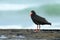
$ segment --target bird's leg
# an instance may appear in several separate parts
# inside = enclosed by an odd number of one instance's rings
[[[38,29],[38,24],[37,26],[37,31]]]
[[[40,24],[39,26],[39,32],[40,30]]]
[[[35,29],[35,32],[38,32],[38,26],[37,24],[37,29]]]
[[[37,25],[36,33],[37,32],[39,31],[39,25]]]

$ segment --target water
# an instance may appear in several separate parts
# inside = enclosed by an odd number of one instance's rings
[[[7,29],[11,28],[10,29],[16,28],[14,29],[18,28],[16,29],[20,28],[21,29],[28,28],[26,29],[31,28],[32,28],[32,24],[34,26],[34,24],[31,19],[30,16],[30,12],[31,10],[35,10],[37,14],[45,18],[50,22],[53,24],[51,28],[51,26],[47,27],[41,27],[42,29],[46,28],[47,29],[59,29],[60,27],[60,0],[37,0],[39,1],[35,0],[29,0],[31,1],[27,0],[23,1],[24,0],[1,0],[0,3],[0,28],[2,29],[6,28]],[[27,1],[28,1],[28,2],[27,3]],[[35,27],[33,27],[33,28],[34,28]]]

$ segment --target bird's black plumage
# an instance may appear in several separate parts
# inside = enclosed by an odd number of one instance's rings
[[[34,23],[38,25],[45,25],[46,24],[51,25],[51,23],[50,23],[44,18],[40,16],[39,16],[35,13],[36,12],[32,10],[31,12],[32,14],[31,13],[31,18]]]

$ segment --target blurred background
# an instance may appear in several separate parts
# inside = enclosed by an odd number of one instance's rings
[[[36,26],[32,21],[30,17],[30,12],[31,10],[35,10],[36,13],[41,16],[45,18],[47,18],[45,19],[52,23],[52,25],[51,26],[45,25],[42,26],[41,24],[41,29],[60,29],[60,0],[0,0],[0,29],[35,29],[36,27]]]

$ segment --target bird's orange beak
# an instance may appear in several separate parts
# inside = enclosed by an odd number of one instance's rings
[[[33,13],[30,13],[30,17],[32,14]]]

